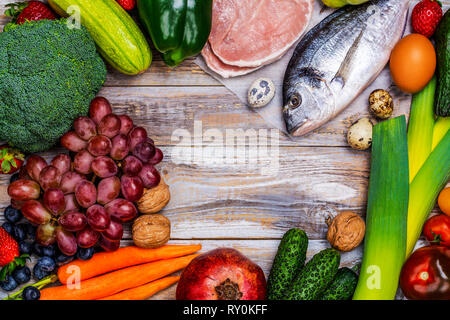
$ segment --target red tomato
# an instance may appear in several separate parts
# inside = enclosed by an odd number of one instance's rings
[[[416,250],[408,259],[403,266],[400,277],[400,286],[404,294],[408,299],[417,300],[450,300],[450,248],[443,246],[428,246]]]
[[[432,242],[432,244],[438,244],[450,247],[450,217],[445,215],[438,215],[431,218],[425,223],[423,231],[424,235],[428,241]]]

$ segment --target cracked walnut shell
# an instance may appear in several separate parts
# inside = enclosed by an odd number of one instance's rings
[[[154,188],[150,189],[145,189],[142,197],[138,200],[137,204],[139,211],[144,214],[150,214],[157,213],[163,209],[166,206],[170,199],[170,193],[168,185],[167,185],[162,178],[159,185]]]
[[[170,222],[165,216],[158,214],[154,214],[150,215],[143,215],[137,218],[133,224],[132,230],[133,238],[135,245],[141,248],[156,248],[160,247],[164,245],[168,242],[170,238],[170,234],[171,226]]]
[[[327,239],[330,243],[332,247],[340,251],[346,252],[350,251],[359,246],[364,238],[365,232],[365,223],[363,219],[357,214],[353,212],[348,211],[344,211],[335,217],[331,223],[329,223],[329,227],[327,235]]]

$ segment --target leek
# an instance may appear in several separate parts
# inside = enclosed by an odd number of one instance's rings
[[[422,166],[430,154],[432,150],[433,133],[435,124],[434,107],[435,93],[437,84],[436,77],[434,77],[423,90],[413,96],[412,100],[410,117],[408,129],[408,145],[410,182],[412,182],[415,176]]]
[[[360,275],[357,287],[353,297],[354,300],[391,300],[395,298],[400,272],[405,259],[406,247],[408,199],[409,185],[408,155],[406,126],[406,118],[402,116],[379,123],[374,127],[373,136],[371,170],[366,221],[366,231],[364,253]]]
[[[437,121],[434,127],[432,148],[434,151],[434,149],[450,129],[450,117],[442,117],[437,120]]]
[[[406,254],[408,256],[413,250],[422,230],[424,224],[435,204],[440,191],[444,188],[450,178],[450,131],[448,131],[443,138],[433,151],[410,185],[408,217],[407,249]]]

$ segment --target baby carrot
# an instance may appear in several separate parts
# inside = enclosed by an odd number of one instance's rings
[[[47,288],[42,290],[40,300],[94,300],[113,295],[121,291],[140,286],[168,275],[186,267],[199,254],[163,260],[130,267],[106,274],[80,282],[78,288],[74,283],[74,287],[67,285]]]
[[[118,270],[123,268],[164,259],[179,257],[195,253],[201,249],[201,245],[168,245],[155,249],[145,249],[132,246],[120,248],[116,251],[112,252],[103,252],[95,254],[89,261],[77,260],[63,266],[58,269],[58,278],[61,283],[66,284],[68,280],[73,274],[74,270],[80,271],[79,280],[85,280],[112,271]]]
[[[111,296],[106,297],[99,300],[144,300],[149,298],[158,292],[162,290],[167,288],[173,284],[179,281],[180,277],[178,276],[171,276],[173,277],[168,277],[157,280],[149,283],[145,285],[123,291]]]

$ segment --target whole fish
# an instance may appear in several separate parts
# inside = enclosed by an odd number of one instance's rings
[[[409,0],[375,0],[359,6],[348,6],[336,11],[324,19],[307,34],[297,46],[286,70],[283,87],[283,97],[284,101],[283,114],[287,127],[288,132],[294,136],[301,136],[321,126],[336,116],[342,111],[365,89],[372,83],[383,69],[389,60],[391,51],[403,34],[408,16]]]

